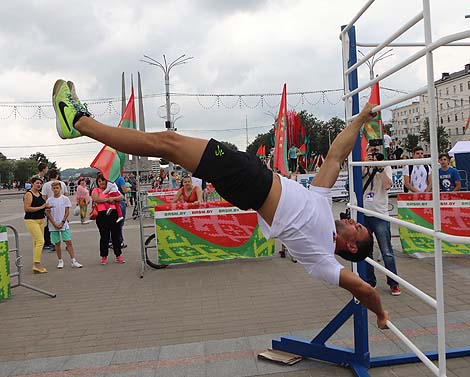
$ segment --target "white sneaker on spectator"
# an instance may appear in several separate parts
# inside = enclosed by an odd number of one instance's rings
[[[64,267],[64,263],[62,259],[59,259],[57,266],[58,269],[62,269]]]
[[[71,266],[75,268],[82,268],[82,264],[78,263],[74,258],[71,263]]]

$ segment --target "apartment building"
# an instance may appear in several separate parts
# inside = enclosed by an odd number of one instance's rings
[[[458,140],[470,140],[470,128],[464,135],[464,128],[470,116],[470,64],[466,64],[463,70],[452,73],[444,72],[439,80],[435,81],[436,92],[437,96],[437,119],[440,125],[445,126],[451,144],[449,148],[455,145]],[[392,110],[392,124],[393,128],[392,137],[396,138],[403,141],[409,133],[418,135],[423,126],[424,119],[428,118],[428,97],[423,95],[415,102]],[[427,144],[423,146],[426,150],[430,147]]]

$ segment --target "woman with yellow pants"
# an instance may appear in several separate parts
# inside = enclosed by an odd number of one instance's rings
[[[26,192],[24,196],[24,209],[25,213],[24,220],[25,224],[33,239],[33,273],[48,273],[47,269],[41,265],[42,250],[44,245],[44,225],[45,209],[51,208],[49,206],[41,195],[42,179],[36,176],[31,179],[32,188]]]

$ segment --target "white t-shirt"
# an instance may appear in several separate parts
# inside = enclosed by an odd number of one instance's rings
[[[56,198],[53,196],[47,199],[46,203],[52,206],[51,210],[51,216],[56,224],[60,224],[64,217],[65,213],[65,209],[71,207],[71,203],[69,198],[63,195],[59,196],[61,197]],[[49,222],[50,230],[62,230],[69,229],[69,224],[67,220],[62,229],[57,229],[54,227]]]
[[[377,172],[364,193],[364,199],[363,204],[364,208],[370,210],[378,212],[384,214],[388,214],[388,195],[387,191],[383,187],[383,183],[381,175],[386,174],[391,181],[392,179],[392,169],[389,165],[384,167],[384,172],[382,173]],[[363,185],[368,181],[369,176],[366,176],[363,180]],[[370,173],[372,173],[372,169],[370,169]]]
[[[343,267],[335,258],[335,249],[336,229],[331,207],[331,190],[313,186],[308,190],[297,182],[281,177],[282,192],[272,225],[270,227],[258,213],[258,221],[263,235],[267,238],[278,237],[288,249],[293,258],[303,265],[308,273],[333,285],[339,285],[340,272]]]
[[[108,181],[107,184],[107,186],[105,190],[103,190],[103,194],[116,193],[120,193],[117,185],[116,184],[116,183]]]
[[[414,165],[410,179],[411,185],[419,190],[419,192],[424,192],[428,184],[427,177],[430,179],[431,173],[431,169],[428,165],[428,173],[423,165]],[[406,165],[403,170],[403,176],[409,176],[409,167],[410,166]]]
[[[389,148],[390,146],[390,142],[391,144],[392,139],[388,134],[384,134],[383,136],[384,142],[384,146],[385,148]]]
[[[41,191],[42,196],[43,195],[48,197],[46,198],[50,198],[54,196],[52,189],[52,183],[56,181],[49,181],[45,183],[44,184]],[[60,181],[58,181],[61,185],[61,195],[69,194],[67,186],[64,182]]]

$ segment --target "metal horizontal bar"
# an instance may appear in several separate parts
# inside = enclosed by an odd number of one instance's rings
[[[373,211],[369,210],[351,204],[347,204],[348,207],[364,214],[370,216],[382,219],[401,226],[407,227],[407,228],[429,236],[433,237],[437,234],[434,230],[399,219]]]
[[[437,301],[433,298],[424,292],[414,286],[399,276],[393,273],[380,264],[368,257],[364,260],[368,263],[396,281],[407,289],[413,293],[419,298],[435,309],[437,309]]]
[[[428,87],[424,87],[422,88],[391,100],[373,108],[372,110],[373,112],[377,112],[390,107],[394,105],[421,95],[427,93]],[[359,114],[360,113],[357,114],[352,116],[346,119],[347,122],[350,122],[356,118]]]
[[[422,11],[416,15],[388,38],[374,49],[367,54],[359,61],[345,71],[345,74],[348,74],[363,64],[367,62],[369,58],[373,56],[384,48],[388,46],[390,42],[391,42],[403,34],[421,20],[423,19],[423,13]]]
[[[460,32],[443,37],[430,44],[424,48],[414,54],[400,63],[396,65],[384,73],[371,80],[367,83],[348,93],[341,98],[344,100],[370,87],[376,83],[386,78],[392,74],[412,63],[422,57],[428,52],[430,52],[439,47],[445,44],[461,39],[470,38],[470,30],[468,31]]]
[[[398,42],[396,43],[391,43],[386,46],[388,47],[423,47],[427,45],[423,42]],[[466,42],[453,42],[446,44],[442,45],[442,47],[451,47],[470,46],[470,43]],[[356,45],[360,47],[375,47],[381,45],[378,43],[365,43],[357,42]]]
[[[460,244],[470,244],[470,237],[466,236],[461,236],[451,235],[441,231],[441,232],[436,233],[436,238],[438,238],[444,241],[449,242]]]
[[[387,325],[392,332],[401,340],[405,343],[405,344],[431,371],[437,376],[439,376],[439,368],[435,365],[432,362],[425,354],[406,337],[400,330],[389,321],[387,321]]]
[[[348,164],[354,166],[387,166],[410,165],[418,165],[429,164],[432,162],[431,158],[423,158],[419,159],[412,159],[394,160],[372,161],[353,161]]]
[[[345,27],[341,32],[339,37],[341,41],[342,40],[342,36],[348,32],[354,24],[365,12],[375,0],[369,0],[359,11],[353,18]]]

